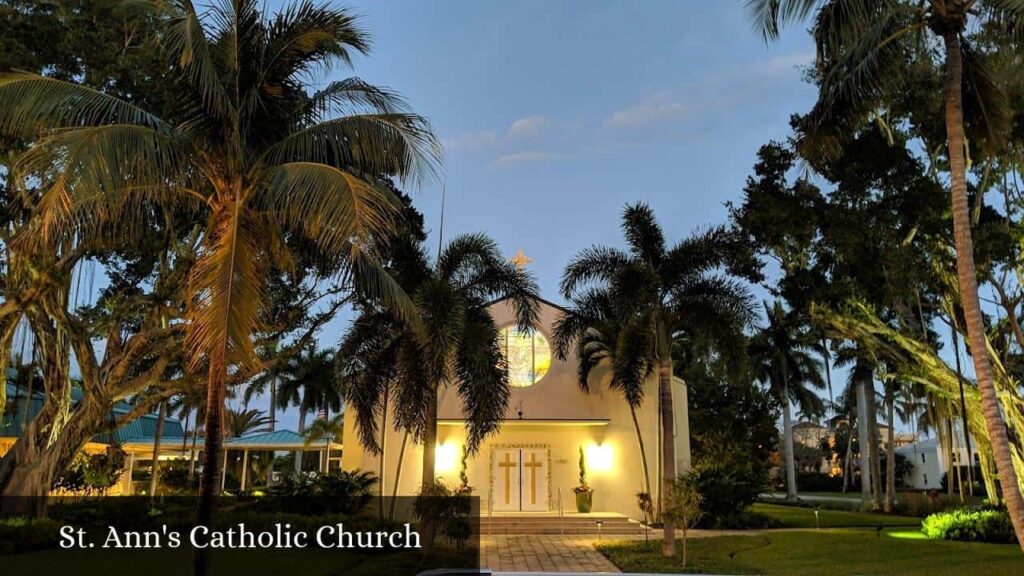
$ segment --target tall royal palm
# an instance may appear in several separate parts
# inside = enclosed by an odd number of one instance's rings
[[[649,469],[644,441],[636,411],[640,408],[644,399],[644,384],[654,372],[655,366],[650,360],[648,350],[632,348],[631,344],[643,344],[643,339],[634,340],[621,337],[623,328],[630,324],[617,309],[614,301],[606,290],[595,289],[576,295],[571,301],[567,311],[556,323],[553,331],[556,352],[563,361],[571,347],[575,346],[578,363],[577,369],[578,385],[585,391],[590,392],[590,376],[594,369],[600,366],[610,367],[609,388],[620,393],[629,407],[634,425],[641,462],[646,494],[652,495]]]
[[[619,329],[616,345],[634,350],[633,358],[642,358],[657,370],[662,438],[662,494],[666,494],[677,473],[672,383],[673,373],[672,348],[677,340],[700,333],[705,334],[723,348],[732,349],[753,317],[754,309],[750,292],[729,273],[739,268],[734,244],[723,229],[713,228],[684,240],[669,248],[651,209],[645,203],[625,207],[622,227],[629,250],[597,246],[583,250],[567,265],[561,284],[562,295],[570,302],[584,299],[589,291],[603,291],[609,295],[623,322]],[[673,556],[675,548],[673,523],[665,521],[663,555]]]
[[[814,33],[822,75],[821,94],[811,117],[810,134],[835,134],[853,118],[864,118],[872,110],[906,90],[906,74],[900,69],[909,54],[920,54],[929,41],[941,41],[945,60],[944,108],[958,281],[969,341],[986,425],[992,446],[1002,493],[1020,545],[1024,549],[1024,503],[995,386],[978,292],[968,201],[966,162],[967,141],[964,115],[966,94],[971,108],[979,111],[969,122],[978,132],[970,143],[993,147],[1001,142],[1010,121],[1006,98],[987,69],[984,56],[964,37],[969,24],[991,24],[1004,33],[1024,38],[1024,3],[1014,0],[748,0],[757,22],[767,39],[777,38],[781,25],[815,16]]]
[[[538,289],[529,274],[505,260],[492,240],[480,234],[459,236],[446,245],[432,264],[421,245],[413,242],[395,254],[392,272],[415,303],[419,320],[418,329],[401,320],[388,306],[369,302],[343,340],[340,350],[345,397],[354,412],[361,441],[372,452],[379,452],[378,425],[385,392],[393,390],[396,428],[411,429],[414,439],[423,444],[422,486],[426,489],[435,484],[435,458],[439,391],[449,386],[461,398],[467,423],[467,449],[472,454],[484,438],[498,430],[507,413],[510,393],[506,363],[499,345],[499,330],[487,309],[490,302],[509,298],[519,330],[532,330],[538,315]]]
[[[224,394],[229,370],[256,371],[253,341],[264,296],[264,274],[272,262],[284,267],[290,260],[282,238],[292,236],[308,238],[327,258],[349,260],[367,287],[401,298],[366,255],[365,244],[393,229],[394,200],[377,179],[389,174],[406,179],[432,174],[439,159],[439,146],[425,119],[411,112],[400,96],[353,78],[331,83],[316,93],[305,89],[318,72],[368,50],[368,39],[348,11],[306,1],[290,3],[279,13],[267,18],[256,0],[224,0],[198,15],[191,0],[143,1],[165,25],[160,37],[169,65],[152,72],[177,76],[176,113],[162,117],[129,103],[75,84],[19,71],[0,73],[0,132],[37,139],[15,165],[17,171],[44,179],[32,207],[38,212],[31,238],[44,241],[60,231],[101,221],[127,219],[150,203],[191,202],[207,209],[202,245],[189,280],[188,343],[193,368],[208,367],[204,470],[200,491],[199,524],[209,524],[219,483],[217,459],[221,449]]]
[[[797,499],[797,484],[791,411],[794,404],[803,414],[820,417],[824,415],[826,406],[814,390],[824,390],[827,386],[823,374],[823,365],[817,358],[817,343],[808,331],[803,329],[792,313],[786,312],[779,301],[772,306],[764,304],[767,324],[752,337],[749,351],[750,363],[754,379],[768,386],[771,393],[781,404],[783,412],[784,449],[788,499]]]

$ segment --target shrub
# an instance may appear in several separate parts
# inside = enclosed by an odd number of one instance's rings
[[[748,464],[725,463],[714,465],[705,465],[693,470],[692,479],[701,498],[703,515],[698,526],[708,528],[736,527],[746,516],[747,508],[757,500],[759,494],[764,491],[767,484],[767,473]]]
[[[817,472],[798,472],[797,485],[799,490],[813,492],[838,492],[842,490],[843,480],[841,476],[837,476],[833,477],[823,473]]]
[[[1008,513],[1002,509],[970,508],[960,508],[930,515],[922,523],[922,531],[928,538],[949,540],[992,543],[1016,543],[1016,538]]]
[[[355,515],[364,510],[372,498],[371,488],[379,481],[371,472],[357,471],[336,471],[332,473],[301,477],[287,476],[269,489],[269,497],[262,499],[272,509],[281,511],[316,515],[329,514]]]
[[[198,487],[199,478],[199,474],[194,474],[191,480],[189,478],[189,466],[188,462],[179,460],[161,463],[159,479],[161,485],[164,491],[170,493],[187,493],[192,491]]]
[[[463,549],[473,533],[472,517],[473,509],[469,493],[450,489],[443,483],[437,482],[432,486],[424,487],[414,501],[413,512],[425,528],[424,532],[428,541],[440,530],[441,534],[456,545],[457,549]]]
[[[950,508],[950,503],[942,498],[936,491],[924,492],[926,493],[916,492],[903,493],[898,496],[898,500],[896,508],[897,513],[909,516],[919,517],[923,518],[936,513]]]
[[[974,478],[973,489],[973,495],[978,496],[983,498],[987,497],[987,491],[983,480],[981,465],[975,465],[971,472]],[[969,467],[965,465],[960,465],[960,473],[963,479],[966,493],[969,476]],[[948,472],[944,472],[940,479],[940,486],[942,492],[947,492],[949,484]],[[956,472],[954,471],[953,481],[954,483],[954,489],[958,488],[956,481]]]
[[[48,519],[33,520],[24,518],[6,518],[0,520],[0,555],[17,553],[53,547],[59,540],[59,531],[62,524],[56,521]]]

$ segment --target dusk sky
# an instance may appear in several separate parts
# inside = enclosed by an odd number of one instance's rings
[[[754,31],[741,0],[647,1],[643,2],[539,1],[484,2],[470,1],[365,0],[349,3],[373,38],[373,54],[355,59],[355,70],[334,69],[323,82],[353,75],[400,91],[418,112],[428,117],[446,147],[441,180],[408,190],[426,219],[432,248],[438,240],[442,185],[447,187],[444,238],[467,232],[486,232],[511,257],[519,248],[535,261],[530,266],[545,298],[561,303],[558,284],[563,267],[580,249],[595,243],[620,244],[619,218],[625,204],[642,200],[652,205],[672,242],[702,227],[726,222],[725,201],[739,199],[759,146],[773,139],[786,139],[790,114],[807,111],[814,101],[815,89],[803,82],[801,69],[813,59],[813,42],[803,29],[795,27],[770,46]],[[350,318],[346,315],[331,323],[320,336],[322,346],[336,345]],[[294,427],[297,416],[292,411],[282,419],[285,426]]]

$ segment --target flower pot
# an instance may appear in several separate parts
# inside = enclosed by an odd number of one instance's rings
[[[584,492],[576,492],[576,504],[577,512],[582,513],[587,513],[591,512],[593,491],[588,491]]]

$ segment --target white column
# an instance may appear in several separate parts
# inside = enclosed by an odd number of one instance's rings
[[[247,471],[248,457],[249,453],[248,449],[244,449],[243,452],[242,466],[241,487],[242,492],[246,489],[247,477]]]
[[[134,466],[134,458],[135,460],[134,452],[130,452],[128,455],[128,466],[126,471],[127,481],[124,493],[129,496],[133,494],[133,485],[132,478]]]
[[[223,452],[221,478],[221,489],[223,493],[226,485],[226,473],[228,454],[228,449],[224,447]]]

